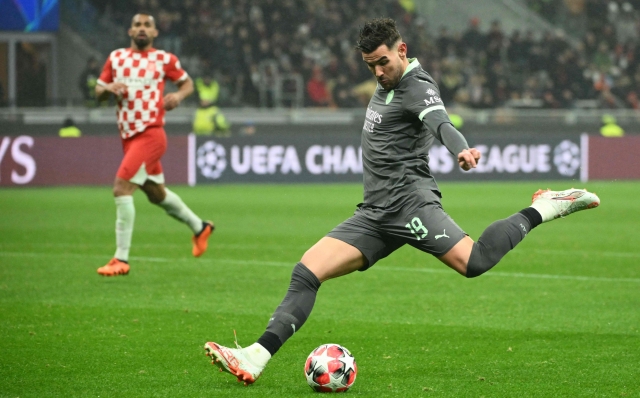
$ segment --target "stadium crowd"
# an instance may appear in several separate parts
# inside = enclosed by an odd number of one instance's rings
[[[566,16],[558,24],[581,20],[584,31],[581,40],[572,40],[559,29],[551,32],[514,31],[506,35],[499,21],[493,21],[488,31],[482,31],[478,18],[472,18],[464,31],[451,32],[443,26],[436,37],[428,33],[426,20],[415,12],[412,0],[390,0],[375,2],[360,0],[321,0],[310,2],[302,0],[133,0],[92,0],[99,14],[127,27],[132,15],[140,9],[147,10],[155,15],[160,35],[155,46],[177,54],[192,76],[213,76],[220,84],[219,106],[291,106],[284,100],[293,97],[277,95],[304,89],[304,105],[316,107],[356,107],[366,103],[376,84],[353,46],[359,27],[367,18],[385,15],[395,19],[412,56],[417,56],[424,68],[437,80],[445,103],[478,108],[491,108],[503,106],[532,106],[546,108],[570,108],[576,106],[576,100],[596,100],[599,108],[640,108],[640,49],[638,35],[640,1],[580,0],[527,0],[530,6],[545,16]],[[302,83],[297,85],[292,76],[300,76]]]

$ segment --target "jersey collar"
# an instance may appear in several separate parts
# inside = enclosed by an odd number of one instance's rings
[[[420,66],[420,64],[417,58],[409,58],[410,63],[409,64],[405,70],[400,80],[412,70],[418,66]]]

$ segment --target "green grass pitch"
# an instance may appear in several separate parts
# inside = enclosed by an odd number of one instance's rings
[[[310,321],[278,352],[258,382],[246,388],[210,364],[202,346],[208,340],[232,346],[235,328],[240,345],[249,345],[258,338],[287,288],[292,267],[312,244],[352,213],[361,196],[361,185],[265,185],[173,187],[196,212],[218,224],[208,252],[200,259],[191,258],[190,231],[136,193],[136,215],[130,275],[106,279],[97,275],[96,268],[106,263],[114,251],[115,210],[110,187],[2,189],[0,195],[0,397],[298,397],[316,395],[306,384],[302,370],[307,355],[321,343],[339,343],[352,350],[360,369],[349,395],[373,397],[640,397],[640,207],[638,182],[599,182],[586,185],[601,196],[602,206],[538,227],[490,273],[468,281],[426,254],[406,246],[367,271],[327,282],[321,287]],[[566,183],[442,183],[443,205],[461,227],[475,239],[489,223],[524,208],[537,188],[567,189]]]

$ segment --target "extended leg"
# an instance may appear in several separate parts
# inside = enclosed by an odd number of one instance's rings
[[[165,210],[167,214],[179,221],[187,225],[194,232],[193,243],[193,255],[197,257],[201,256],[207,250],[207,240],[214,229],[213,225],[210,221],[205,222],[194,213],[182,200],[178,195],[164,186],[164,184],[158,184],[148,179],[142,187],[150,202],[159,206]]]
[[[476,277],[486,272],[498,263],[504,255],[514,248],[531,230],[540,224],[565,216],[577,211],[597,207],[600,202],[596,195],[580,189],[573,189],[564,191],[539,191],[534,194],[532,206],[527,208],[505,219],[494,222],[483,232],[478,241],[474,242],[468,237],[461,242],[439,259],[446,264],[468,278]]]
[[[264,333],[257,342],[247,348],[241,349],[228,348],[212,342],[206,344],[207,355],[213,357],[213,362],[223,370],[233,374],[247,384],[253,383],[260,375],[269,360],[290,337],[302,327],[310,314],[315,302],[316,295],[321,283],[326,280],[353,272],[363,267],[367,261],[359,250],[349,244],[333,238],[325,237],[305,253],[301,261],[294,267],[289,288],[285,297],[272,316]]]

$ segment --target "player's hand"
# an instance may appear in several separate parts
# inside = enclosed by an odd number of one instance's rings
[[[481,157],[480,152],[475,148],[472,148],[464,150],[458,154],[458,159],[459,165],[463,170],[467,171],[473,168],[477,168],[477,164]]]
[[[180,95],[176,92],[172,93],[168,93],[164,98],[164,109],[167,110],[171,110],[179,106],[180,103],[182,99]]]
[[[115,83],[110,83],[105,86],[106,90],[114,94],[116,97],[121,98],[127,93],[127,87],[124,83],[114,82]]]

